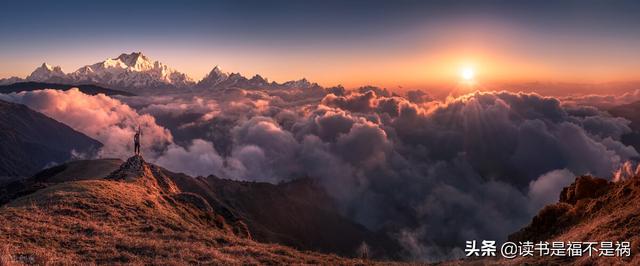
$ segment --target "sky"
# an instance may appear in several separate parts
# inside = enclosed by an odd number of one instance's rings
[[[306,78],[326,86],[342,84],[347,87],[373,85],[391,88],[421,88],[459,82],[461,69],[472,68],[476,82],[487,83],[558,82],[585,83],[640,81],[640,1],[312,1],[62,1],[4,1],[0,4],[3,14],[0,18],[0,77],[18,76],[24,77],[43,62],[61,66],[65,72],[71,72],[82,66],[115,57],[124,52],[140,51],[149,57],[167,64],[199,80],[217,65],[227,72],[239,72],[247,76],[258,74],[276,81]]]

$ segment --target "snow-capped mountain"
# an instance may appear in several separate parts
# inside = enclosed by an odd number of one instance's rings
[[[221,69],[217,66],[215,66],[210,72],[207,76],[205,76],[202,80],[197,83],[198,87],[205,88],[212,88],[217,86],[226,80],[229,76],[229,75],[221,71]]]
[[[247,89],[308,89],[314,87],[321,87],[316,83],[312,83],[303,78],[303,79],[292,81],[288,81],[282,84],[274,82],[270,82],[265,78],[257,74],[250,79],[247,78],[239,73],[225,73],[216,65],[207,76],[197,83],[197,88],[205,89],[222,88],[226,88],[233,87]]]
[[[104,61],[90,65],[84,66],[67,76],[75,83],[91,83],[109,86],[119,88],[147,88],[170,87],[188,87],[195,84],[193,80],[185,74],[177,71],[158,61],[152,61],[140,52],[128,54],[122,54],[116,58],[110,58]]]
[[[289,81],[282,84],[284,86],[290,88],[296,88],[303,89],[310,88],[316,86],[320,86],[316,83],[312,83],[310,82],[305,78],[302,79],[293,81]]]
[[[40,67],[36,68],[26,79],[29,81],[42,82],[59,82],[67,80],[67,76],[62,70],[60,66],[53,67],[46,63],[43,63]]]
[[[128,54],[124,53],[115,58],[109,58],[101,62],[84,66],[71,73],[65,74],[59,66],[52,66],[44,63],[33,71],[26,79],[26,81],[68,84],[73,85],[84,85],[89,84],[128,91],[163,88],[174,88],[178,89],[187,88],[207,89],[222,88],[263,89],[313,89],[322,88],[317,84],[303,79],[282,83],[270,82],[260,75],[255,75],[249,79],[239,73],[225,73],[217,66],[212,69],[208,75],[197,83],[185,74],[175,70],[158,61],[153,61],[139,51]],[[13,77],[8,79],[0,79],[0,83],[5,85],[25,81],[22,79]]]
[[[223,88],[235,87],[248,89],[251,88],[259,88],[261,89],[270,88],[271,84],[269,84],[267,80],[263,78],[259,75],[256,75],[252,78],[250,80],[238,73],[225,73],[217,66],[212,69],[208,75],[198,82],[197,87],[202,89]]]

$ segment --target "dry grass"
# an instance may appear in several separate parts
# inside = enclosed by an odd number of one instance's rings
[[[531,224],[522,230],[515,241],[524,241],[528,238],[533,238],[540,235],[545,236],[538,240],[566,242],[573,241],[628,241],[631,245],[631,257],[602,257],[598,256],[566,257],[544,257],[536,256],[509,260],[505,259],[495,260],[478,260],[479,263],[501,265],[640,265],[640,256],[636,255],[640,247],[640,208],[637,203],[640,199],[640,175],[627,180],[615,183],[598,182],[596,189],[589,189],[592,193],[584,197],[578,197],[574,200],[566,200],[546,207],[538,215]],[[570,188],[580,187],[575,182]]]
[[[45,265],[94,264],[152,264],[173,265],[196,264],[237,265],[321,264],[330,265],[345,265],[368,264],[360,260],[352,260],[330,255],[308,252],[302,252],[283,246],[260,243],[234,235],[232,226],[220,223],[220,218],[211,213],[205,213],[196,207],[173,200],[173,196],[138,184],[105,180],[86,180],[59,184],[18,199],[0,208],[0,261],[0,265],[32,264]]]

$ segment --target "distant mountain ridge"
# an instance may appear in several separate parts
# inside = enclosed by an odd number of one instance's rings
[[[152,60],[141,52],[128,53],[124,53],[115,58],[108,58],[104,61],[84,66],[71,73],[65,73],[60,66],[54,66],[44,63],[24,79],[13,77],[5,79],[0,79],[0,85],[8,85],[25,81],[76,85],[81,84],[90,84],[112,88],[120,90],[135,91],[145,89],[161,89],[165,88],[180,89],[242,88],[251,89],[281,89],[294,88],[298,89],[321,88],[318,84],[303,79],[281,83],[271,82],[259,75],[248,78],[238,73],[225,73],[216,65],[207,76],[197,82],[186,74],[178,71],[158,61]]]
[[[74,88],[78,88],[82,92],[90,95],[94,95],[102,93],[108,96],[116,95],[129,96],[135,96],[135,94],[128,92],[123,91],[104,88],[96,85],[73,85],[52,83],[34,82],[18,82],[13,84],[5,85],[0,85],[0,93],[6,94],[9,93],[16,93],[24,91],[30,91],[44,89],[50,89],[61,90],[65,91]]]
[[[312,83],[305,79],[283,82],[285,83],[270,82],[265,78],[260,75],[255,75],[249,79],[238,73],[225,73],[216,65],[210,72],[210,73],[197,83],[195,87],[200,89],[223,88],[232,88],[257,89],[304,89],[321,88],[321,86],[316,83]]]
[[[107,85],[118,88],[122,87],[143,88],[155,88],[167,86],[172,86],[180,88],[188,87],[194,84],[193,80],[185,74],[177,71],[160,62],[151,60],[140,52],[136,52],[129,54],[123,54],[113,59],[110,58],[104,61],[82,67],[74,72],[67,75],[73,82],[81,82]]]
[[[37,68],[25,79],[29,81],[42,82],[63,82],[67,80],[67,76],[62,70],[60,66],[51,66],[47,63],[43,63],[40,67]]]
[[[193,80],[185,74],[177,71],[160,62],[151,60],[140,52],[135,52],[128,54],[124,53],[115,58],[109,58],[104,61],[90,65],[86,65],[71,73],[66,73],[58,66],[54,66],[44,63],[33,71],[25,80],[27,81],[72,84],[91,84],[102,85],[119,89],[128,88],[154,88],[171,87],[182,88],[191,86],[195,84]]]

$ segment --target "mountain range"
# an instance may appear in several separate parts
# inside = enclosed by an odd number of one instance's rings
[[[247,78],[238,73],[223,73],[217,65],[201,80],[196,82],[186,74],[178,71],[158,61],[152,60],[140,52],[134,52],[129,54],[124,53],[115,58],[109,58],[101,62],[83,66],[71,73],[65,73],[60,66],[54,66],[44,63],[24,79],[15,77],[0,80],[0,85],[9,85],[14,83],[27,81],[36,82],[71,84],[75,85],[88,84],[102,86],[120,90],[134,91],[162,89],[204,89],[237,87],[246,89],[257,88],[263,89],[290,88],[306,89],[320,86],[303,79],[281,83],[271,82],[259,75]]]

